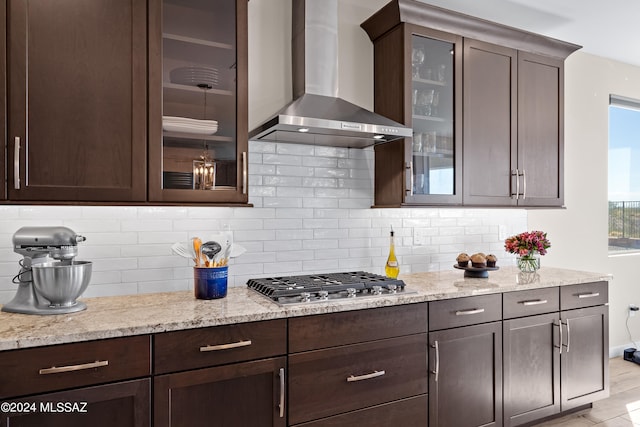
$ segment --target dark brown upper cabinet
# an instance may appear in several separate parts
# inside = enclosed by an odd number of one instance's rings
[[[212,2],[197,0],[151,0],[149,7],[149,202],[180,202],[246,204],[248,200],[247,191],[248,134],[247,127],[247,48],[247,0],[223,0]]]
[[[144,201],[146,197],[146,126],[147,106],[146,85],[147,70],[146,23],[147,17],[146,2],[131,0],[75,0],[63,2],[8,0],[1,9],[6,10],[7,36],[7,94],[7,156],[1,163],[6,166],[8,198],[15,201]]]
[[[413,138],[375,145],[375,206],[458,204],[462,203],[461,137],[461,92],[457,88],[461,87],[462,69],[462,37],[409,24],[400,24],[374,42],[375,86],[375,111],[413,128]]]
[[[563,113],[564,59],[579,46],[432,6],[413,0],[393,0],[361,25],[374,43],[374,111],[413,128],[414,139],[375,146],[375,206],[407,206],[436,205],[554,207],[563,206]],[[445,45],[440,43],[448,43],[451,58],[446,61],[441,53]],[[439,93],[434,115],[434,98],[430,86]],[[423,54],[413,55],[419,45],[425,46]]]

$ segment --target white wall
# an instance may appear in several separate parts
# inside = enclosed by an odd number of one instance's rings
[[[553,246],[544,260],[545,265],[611,273],[615,276],[610,287],[610,346],[615,354],[621,354],[623,349],[630,343],[625,327],[628,303],[640,304],[640,281],[637,270],[640,265],[640,254],[624,256],[609,257],[607,249],[608,221],[607,185],[608,115],[609,95],[614,94],[640,99],[640,68],[587,54],[578,51],[569,57],[565,64],[565,197],[566,210],[529,210],[529,227],[547,230]],[[640,315],[629,320],[629,326],[636,340],[640,340]]]

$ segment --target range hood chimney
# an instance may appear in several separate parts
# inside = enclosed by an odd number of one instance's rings
[[[266,122],[249,133],[249,139],[273,142],[283,142],[355,148],[361,148],[398,139],[412,136],[412,129],[342,99],[338,97],[338,0],[292,0],[292,73],[294,101],[287,105]]]

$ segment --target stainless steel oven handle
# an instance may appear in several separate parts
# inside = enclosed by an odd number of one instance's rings
[[[14,140],[14,189],[19,190],[21,185],[20,184],[20,137],[15,137]]]
[[[280,368],[279,372],[280,386],[280,391],[279,410],[279,414],[280,418],[284,418],[285,406],[285,370],[284,368]]]
[[[74,365],[55,367],[57,366],[53,366],[49,368],[40,369],[39,372],[40,375],[53,374],[60,373],[77,371],[90,369],[108,366],[109,364],[108,359],[103,361],[98,361],[87,363]]]
[[[457,316],[468,315],[479,314],[484,312],[486,310],[483,308],[475,308],[473,309],[463,310],[459,310],[455,312],[456,317]]]
[[[526,180],[526,172],[523,168],[522,172],[523,182],[523,188],[522,199],[525,200],[526,198],[527,181]]]
[[[244,340],[238,342],[225,344],[215,345],[208,345],[199,348],[200,352],[216,351],[236,348],[248,346],[252,345],[252,340]]]
[[[371,373],[357,376],[352,375],[346,378],[347,382],[355,382],[359,381],[366,380],[382,376],[386,374],[385,370],[377,371],[377,370]]]

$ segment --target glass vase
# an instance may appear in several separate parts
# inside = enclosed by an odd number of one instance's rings
[[[537,255],[528,254],[530,255],[525,255],[517,258],[517,264],[518,268],[521,272],[528,273],[536,272],[540,267],[540,257]]]

